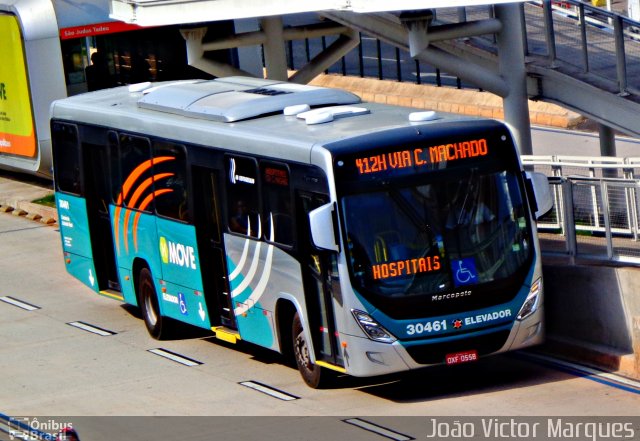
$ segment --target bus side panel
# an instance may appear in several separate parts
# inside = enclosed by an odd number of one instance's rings
[[[242,339],[274,350],[280,350],[274,318],[276,301],[285,295],[296,299],[300,305],[305,305],[302,278],[299,262],[285,252],[270,244],[233,235],[225,234],[225,245],[232,301],[239,331]]]
[[[201,274],[202,269],[197,246],[196,232],[194,226],[157,217],[156,221],[157,229],[157,241],[153,249],[159,251],[161,259],[161,274],[166,292],[159,294],[162,314],[184,322],[207,329],[212,327],[207,313],[208,309],[203,293],[203,286]]]
[[[56,192],[56,199],[62,244],[67,271],[96,292],[99,291],[97,282],[89,231],[86,201],[81,197]]]
[[[155,216],[149,214],[111,205],[110,209],[118,270],[120,276],[123,297],[127,304],[138,305],[136,294],[135,280],[137,280],[137,274],[133,274],[134,259],[141,259],[150,270],[155,280],[159,280],[161,276],[161,269],[158,256],[158,246]],[[161,293],[158,283],[156,283],[156,292]],[[131,275],[127,281],[127,275]]]

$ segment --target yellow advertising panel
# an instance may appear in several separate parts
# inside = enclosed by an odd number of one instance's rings
[[[0,153],[16,155],[32,158],[36,156],[36,142],[25,61],[19,25],[15,16],[0,14],[0,52],[2,59],[0,63]]]

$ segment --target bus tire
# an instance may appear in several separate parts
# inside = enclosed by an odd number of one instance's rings
[[[310,387],[315,389],[322,388],[327,386],[328,374],[323,368],[311,362],[309,342],[307,340],[304,333],[304,329],[298,312],[296,312],[293,318],[292,327],[292,331],[293,351],[298,369],[305,383]]]
[[[138,281],[138,288],[139,302],[145,325],[149,333],[154,339],[161,340],[167,337],[166,321],[162,316],[160,312],[157,294],[155,288],[152,275],[148,268],[142,268],[139,274]]]

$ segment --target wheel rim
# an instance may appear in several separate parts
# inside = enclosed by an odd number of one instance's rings
[[[156,325],[158,320],[158,317],[156,312],[154,303],[152,298],[153,292],[149,288],[148,284],[145,284],[143,293],[145,306],[145,315],[148,322],[152,327]]]
[[[303,332],[301,332],[296,336],[295,345],[295,355],[299,366],[303,367],[306,371],[311,372],[313,371],[313,365],[310,360],[309,349],[305,338]]]

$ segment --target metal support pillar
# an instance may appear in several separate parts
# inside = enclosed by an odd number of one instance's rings
[[[250,74],[225,63],[220,62],[208,59],[204,57],[204,50],[202,41],[207,31],[207,28],[196,28],[192,29],[184,29],[180,31],[186,43],[187,55],[187,64],[217,77],[240,75],[245,76],[251,76]]]
[[[360,37],[358,32],[351,29],[348,33],[340,35],[338,39],[327,48],[311,60],[310,59],[309,63],[292,75],[289,81],[300,84],[307,84],[326,69],[342,58],[359,45],[360,41]]]
[[[512,128],[521,155],[529,155],[533,153],[531,137],[531,128],[528,104],[524,51],[522,36],[524,32],[522,28],[522,10],[518,4],[501,4],[495,6],[496,18],[502,22],[502,29],[497,38],[499,61],[499,72],[501,76],[508,84],[508,94],[503,97],[505,120]]]
[[[601,156],[616,156],[616,147],[615,134],[613,129],[603,124],[598,124],[599,135],[600,145],[600,152]]]
[[[284,81],[288,81],[287,68],[287,64],[282,20],[280,16],[273,16],[260,19],[260,23],[265,35],[265,41],[263,46],[264,50],[266,77],[270,79]]]
[[[609,156],[616,157],[616,146],[615,133],[613,129],[603,124],[598,124],[599,136],[600,148],[600,152],[601,156]],[[617,170],[611,170],[603,169],[603,177],[608,178],[613,177],[617,177]]]

